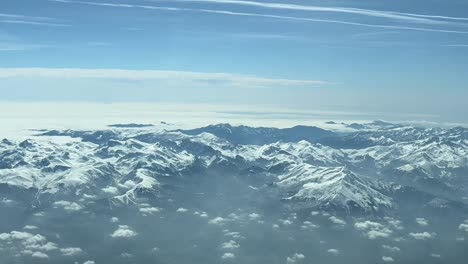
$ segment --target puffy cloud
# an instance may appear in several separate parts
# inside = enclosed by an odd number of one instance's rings
[[[139,208],[139,211],[145,214],[152,214],[160,212],[160,209],[155,207],[142,207],[144,208]]]
[[[82,210],[82,206],[74,202],[65,201],[61,200],[63,201],[58,201],[54,202],[54,206],[57,208],[59,207],[65,210],[70,212],[74,212],[77,211]]]
[[[346,223],[345,221],[334,216],[330,216],[332,217],[329,217],[329,220],[334,224],[342,226],[347,224]]]
[[[252,213],[248,215],[251,221],[252,220],[258,220],[261,216],[261,215],[256,213]]]
[[[426,226],[428,225],[428,221],[424,218],[416,218],[415,221],[416,223],[422,226]]]
[[[434,258],[441,258],[441,255],[439,254],[431,253],[430,256]]]
[[[238,232],[230,232],[229,229],[226,233],[225,231],[225,236],[226,236],[236,239],[243,239],[244,237]]]
[[[460,224],[458,228],[461,230],[466,231],[464,232],[468,232],[468,220],[464,221],[464,223]]]
[[[95,261],[91,260],[90,260],[83,262],[83,264],[95,264]]]
[[[295,254],[289,257],[287,257],[286,262],[289,264],[295,263],[304,259],[305,259],[305,256],[303,254],[299,253],[295,253]]]
[[[282,224],[285,225],[290,225],[294,223],[292,221],[288,219],[284,220],[282,219],[277,220]]]
[[[391,252],[399,252],[401,249],[400,248],[396,246],[382,245],[382,248]]]
[[[304,221],[302,226],[300,227],[303,229],[314,229],[318,228],[318,226],[309,221]]]
[[[384,229],[376,230],[371,230],[367,232],[367,234],[368,238],[373,240],[379,238],[385,238],[389,237],[392,233],[392,231],[391,230],[387,228],[382,228]]]
[[[421,233],[415,233],[411,232],[410,234],[409,232],[409,236],[413,237],[414,239],[421,240],[425,240],[433,238],[436,234],[434,233],[423,232]]]
[[[116,217],[112,217],[110,220],[110,222],[115,223],[119,221],[120,220]]]
[[[138,235],[139,234],[132,230],[131,230],[129,226],[125,225],[119,225],[118,229],[114,231],[111,235],[111,237],[116,238],[129,238],[134,237]]]
[[[391,257],[387,256],[383,256],[382,259],[384,262],[394,262],[394,259]]]
[[[403,228],[402,223],[402,221],[400,221],[400,220],[389,217],[386,217],[383,219],[387,220],[388,224],[395,229],[400,230],[404,229]]]
[[[228,249],[231,250],[239,248],[240,246],[236,241],[232,240],[230,240],[230,241],[222,243],[221,247],[224,249]]]
[[[356,222],[354,226],[355,226],[356,229],[363,231],[370,229],[379,229],[383,228],[383,225],[379,223],[370,221],[367,221],[363,222]]]
[[[389,237],[392,233],[392,232],[393,231],[379,223],[370,221],[367,221],[363,222],[356,222],[354,226],[357,230],[365,232],[365,235],[370,239],[385,238]]]
[[[67,248],[64,248],[60,249],[60,252],[65,256],[73,256],[81,254],[83,252],[81,248],[71,247]]]
[[[181,208],[179,208],[175,211],[178,212],[183,213],[189,211],[185,208],[179,207]]]
[[[223,225],[226,221],[227,220],[221,217],[215,217],[217,218],[210,219],[208,223],[210,224],[219,225]]]
[[[15,201],[11,200],[12,199],[2,198],[4,199],[0,200],[0,204],[1,203],[7,206],[11,206],[15,204]]]
[[[231,259],[235,259],[235,254],[231,253],[224,253],[221,257],[221,259],[226,260]]]
[[[37,229],[37,227],[32,225],[27,225],[23,227],[23,229],[28,230],[32,230]]]
[[[17,231],[12,231],[9,233],[4,233],[0,234],[0,242],[5,244],[8,247],[15,248],[19,248],[20,252],[25,255],[31,255],[31,257],[34,253],[38,253],[33,257],[40,258],[46,258],[42,255],[44,251],[53,251],[59,249],[56,243],[50,242],[43,236],[39,234],[32,234],[27,232]]]
[[[203,218],[208,218],[208,214],[205,212],[204,212],[200,214],[200,217]]]
[[[47,259],[50,257],[46,254],[41,252],[34,252],[31,256],[34,258]]]
[[[106,192],[104,193],[113,194],[117,194],[118,192],[118,188],[117,188],[113,186],[109,186],[102,189],[102,191]]]
[[[333,249],[329,249],[326,251],[330,254],[334,255],[338,255],[340,253],[338,249],[335,249],[331,248]]]
[[[120,256],[122,258],[131,258],[134,256],[132,254],[125,252],[123,253],[121,253]]]

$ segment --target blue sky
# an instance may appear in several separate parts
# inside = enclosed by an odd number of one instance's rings
[[[196,103],[262,105],[313,110],[352,111],[385,113],[392,112],[426,115],[448,121],[468,122],[468,74],[468,2],[463,0],[411,0],[308,1],[178,0],[96,0],[92,1],[2,0],[0,4],[0,87],[3,101],[67,101]]]

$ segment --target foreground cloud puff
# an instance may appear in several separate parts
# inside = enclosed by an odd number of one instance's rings
[[[391,257],[387,256],[383,256],[382,259],[384,262],[394,262],[394,259]]]
[[[63,200],[61,201],[54,202],[54,206],[57,208],[61,208],[65,210],[66,211],[73,212],[81,210],[82,208],[80,205],[74,202],[64,201]]]
[[[111,235],[111,237],[116,238],[127,238],[134,237],[138,235],[139,234],[132,230],[131,230],[129,226],[125,225],[119,225],[118,229],[114,231]]]
[[[224,253],[221,257],[221,259],[225,259],[225,260],[229,259],[233,259],[235,258],[235,254],[231,253]]]
[[[393,231],[379,223],[370,221],[366,221],[364,222],[356,222],[354,226],[358,230],[364,232],[366,236],[370,239],[385,238],[389,237],[392,233],[392,232]]]
[[[60,249],[61,253],[65,256],[73,256],[81,254],[83,252],[81,248],[77,248],[72,247],[68,248],[64,248]]]
[[[428,225],[428,221],[424,218],[416,218],[415,220],[417,224],[421,225],[422,226],[426,226]]]
[[[433,238],[435,235],[435,233],[421,232],[423,233],[409,233],[409,236],[413,237],[414,239],[421,240],[425,240]]]
[[[462,230],[466,232],[468,232],[468,220],[465,220],[464,223],[463,223],[459,225],[459,229]]]
[[[288,264],[292,264],[302,260],[305,259],[305,255],[304,255],[300,253],[295,253],[295,254],[289,257],[288,256],[286,260]]]

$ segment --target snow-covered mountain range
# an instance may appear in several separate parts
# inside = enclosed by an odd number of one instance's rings
[[[214,125],[190,130],[159,130],[147,125],[114,125],[106,130],[91,131],[55,130],[42,130],[28,140],[18,142],[5,139],[0,142],[0,187],[2,193],[22,200],[33,208],[50,205],[59,200],[73,201],[73,206],[85,207],[96,203],[120,206],[145,203],[172,196],[177,196],[177,192],[196,181],[209,182],[211,177],[217,181],[232,178],[241,179],[246,188],[252,190],[259,197],[297,209],[322,209],[354,214],[384,214],[407,207],[415,206],[467,208],[468,201],[468,129],[459,127],[453,128],[426,128],[393,124],[379,121],[367,124],[346,124],[353,132],[333,132],[315,127],[299,126],[287,129],[269,128],[258,128],[225,124]],[[190,192],[197,193],[197,188],[189,188]]]

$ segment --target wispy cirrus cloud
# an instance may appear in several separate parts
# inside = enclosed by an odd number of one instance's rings
[[[65,24],[56,23],[42,22],[37,21],[19,20],[14,20],[8,19],[10,20],[0,20],[0,22],[4,23],[13,24],[22,24],[27,25],[44,26],[63,27],[68,27],[71,25]]]
[[[431,15],[408,13],[401,12],[385,11],[365,9],[345,7],[334,7],[320,6],[304,5],[279,3],[236,0],[170,0],[170,2],[192,2],[218,4],[240,5],[274,9],[292,10],[301,11],[323,12],[344,13],[350,14],[384,18],[403,21],[406,22],[433,24],[445,23],[439,20],[449,20],[468,21],[468,18],[455,17]],[[163,2],[169,0],[146,0],[153,2]]]
[[[464,48],[464,47],[468,48],[468,44],[445,44],[447,45],[443,45],[441,46],[448,47],[457,47]]]
[[[150,70],[134,70],[112,69],[90,69],[68,68],[0,68],[0,80],[4,78],[50,78],[73,79],[90,79],[113,80],[142,81],[183,82],[187,84],[194,83],[200,83],[230,86],[257,87],[280,86],[304,86],[333,84],[330,82],[319,80],[303,80],[293,79],[267,78],[249,75],[234,74],[228,73],[211,73],[180,71]]]
[[[37,16],[30,16],[18,14],[14,14],[0,13],[0,23],[29,25],[40,26],[64,27],[70,26],[70,25],[62,23],[58,23],[54,18]]]
[[[468,31],[459,30],[448,28],[437,28],[417,27],[409,25],[376,24],[356,22],[345,20],[321,19],[314,18],[272,14],[244,12],[240,12],[227,10],[174,7],[147,5],[124,4],[97,2],[66,0],[48,0],[68,4],[78,4],[120,8],[132,8],[179,12],[191,12],[208,13],[221,15],[238,16],[244,16],[275,19],[280,20],[338,24],[352,26],[378,28],[415,31],[441,33],[464,34],[468,34]],[[382,17],[422,23],[435,25],[438,24],[444,24],[443,21],[415,18],[408,15],[405,16],[392,14],[393,12],[389,12],[349,8],[312,7],[308,6],[306,7],[295,5],[287,5],[288,9],[303,7],[300,10],[336,12],[348,13]],[[263,3],[248,1],[212,0],[214,4],[227,2],[232,3],[239,3],[258,6],[263,6],[269,3]],[[211,1],[209,0],[173,0],[181,2],[206,1]],[[274,4],[275,8],[279,9],[284,8],[284,4]]]

